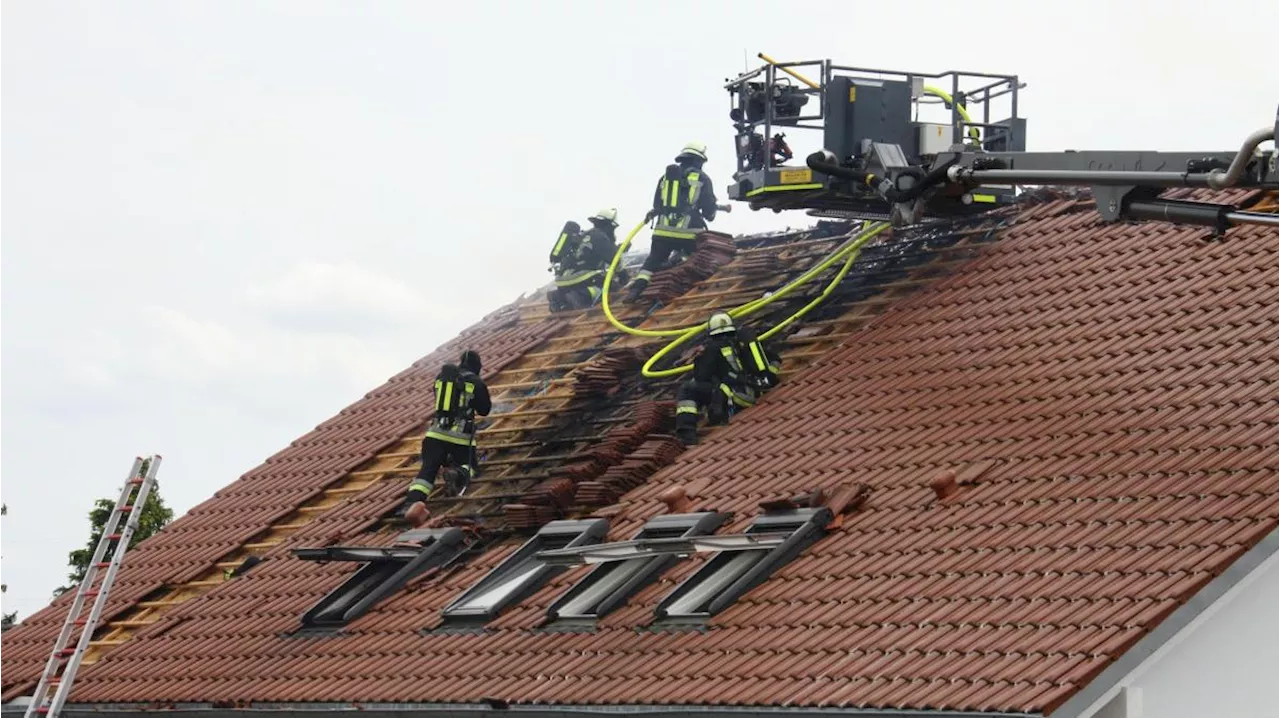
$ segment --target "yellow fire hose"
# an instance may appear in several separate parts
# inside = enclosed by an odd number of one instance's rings
[[[729,310],[728,314],[735,319],[753,314],[766,306],[787,296],[841,260],[846,262],[820,294],[799,310],[762,334],[759,339],[766,340],[802,317],[825,300],[849,271],[862,247],[873,238],[889,227],[889,223],[875,223],[865,228],[854,238],[835,250],[820,262],[770,295],[756,299]],[[707,328],[707,322],[684,328],[653,330],[634,328],[622,323],[613,313],[609,304],[609,292],[612,280],[621,259],[635,236],[646,223],[642,221],[627,236],[616,252],[606,272],[602,292],[602,305],[605,316],[615,328],[632,335],[646,337],[678,337],[649,358],[642,368],[642,375],[649,378],[674,376],[692,370],[692,363],[657,371],[652,367],[664,357],[697,336]]]
[[[819,295],[797,311],[759,336],[760,341],[766,340],[801,318],[824,301],[847,274],[863,246],[874,237],[889,228],[889,223],[870,224],[854,238],[835,250],[820,262],[770,295],[758,298],[726,312],[735,319],[751,315],[772,303],[784,298],[841,260],[844,264]],[[611,325],[623,332],[640,337],[674,337],[676,338],[649,358],[642,368],[642,375],[649,378],[669,377],[692,370],[692,363],[661,370],[652,368],[657,362],[707,329],[707,322],[688,327],[656,330],[634,328],[622,323],[611,310],[609,297],[611,284],[621,260],[635,236],[646,223],[642,221],[633,228],[618,248],[606,272],[601,295],[603,312]],[[965,108],[955,104],[951,95],[937,88],[925,85],[923,91],[955,106],[959,115],[967,122],[971,120]],[[783,71],[814,89],[820,89],[816,83],[787,67],[778,67]],[[759,58],[772,65],[778,65],[777,61],[762,53],[758,53]],[[977,128],[970,128],[970,135],[975,141],[978,137]]]

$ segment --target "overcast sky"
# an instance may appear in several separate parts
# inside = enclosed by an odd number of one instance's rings
[[[708,170],[722,196],[732,170],[733,135],[723,83],[760,50],[783,60],[831,58],[839,63],[922,72],[962,69],[1017,74],[1028,84],[1021,101],[1032,148],[1234,150],[1249,131],[1272,123],[1277,103],[1276,1],[948,2],[566,2],[71,2],[6,0],[2,20],[2,451],[4,608],[25,616],[45,605],[65,576],[67,552],[85,543],[92,500],[114,495],[135,454],[162,453],[161,492],[178,516],[497,306],[547,282],[546,255],[563,222],[615,205],[625,229],[642,218],[658,175],[684,142],[700,139],[710,147]],[[811,223],[804,214],[753,213],[740,206],[714,226],[733,233]],[[818,148],[818,134],[788,134],[798,158]]]

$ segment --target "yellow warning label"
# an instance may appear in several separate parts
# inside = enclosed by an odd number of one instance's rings
[[[848,102],[852,103],[856,101],[856,85],[851,85],[849,89],[849,97]]]
[[[779,180],[780,184],[797,184],[808,183],[812,181],[812,171],[808,169],[793,169],[789,170],[781,170],[779,173]]]

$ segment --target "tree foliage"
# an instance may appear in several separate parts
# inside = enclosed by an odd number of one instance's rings
[[[73,588],[83,580],[98,544],[117,501],[110,499],[102,498],[97,500],[89,514],[91,526],[90,537],[85,547],[71,551],[68,558],[70,584],[56,589],[54,593],[55,597]],[[129,549],[157,532],[173,519],[173,512],[165,504],[159,492],[159,481],[153,484],[141,514],[138,525],[129,542]],[[141,471],[144,476],[148,468],[145,460]],[[123,529],[123,522],[129,517],[125,515],[119,528]],[[108,554],[103,560],[109,560]]]

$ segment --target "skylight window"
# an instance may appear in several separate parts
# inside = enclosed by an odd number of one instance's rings
[[[353,576],[314,605],[302,618],[304,628],[340,627],[362,615],[379,602],[428,570],[445,565],[458,557],[466,547],[463,532],[457,528],[423,529],[406,532],[397,537],[396,544],[390,547],[334,547],[293,549],[293,553],[298,559],[324,562],[335,561],[360,562],[364,564]]]
[[[712,533],[727,520],[728,515],[714,512],[661,515],[650,520],[630,541],[545,552],[538,556],[548,563],[569,565],[593,563],[601,563],[548,608],[548,621],[590,621],[605,615],[621,606],[639,590],[653,581],[693,549],[685,539]]]
[[[708,537],[702,550],[709,548],[719,551],[702,568],[684,581],[665,598],[654,611],[658,619],[705,619],[721,611],[764,580],[774,571],[791,560],[807,547],[823,536],[833,514],[826,508],[799,508],[768,513],[756,519],[744,535]]]
[[[549,564],[538,558],[538,552],[575,547],[596,543],[607,533],[608,523],[605,519],[554,521],[547,524],[514,553],[457,599],[444,609],[443,613],[447,618],[488,620],[499,614],[505,607],[521,600],[539,589],[553,576],[565,570],[565,566]]]

